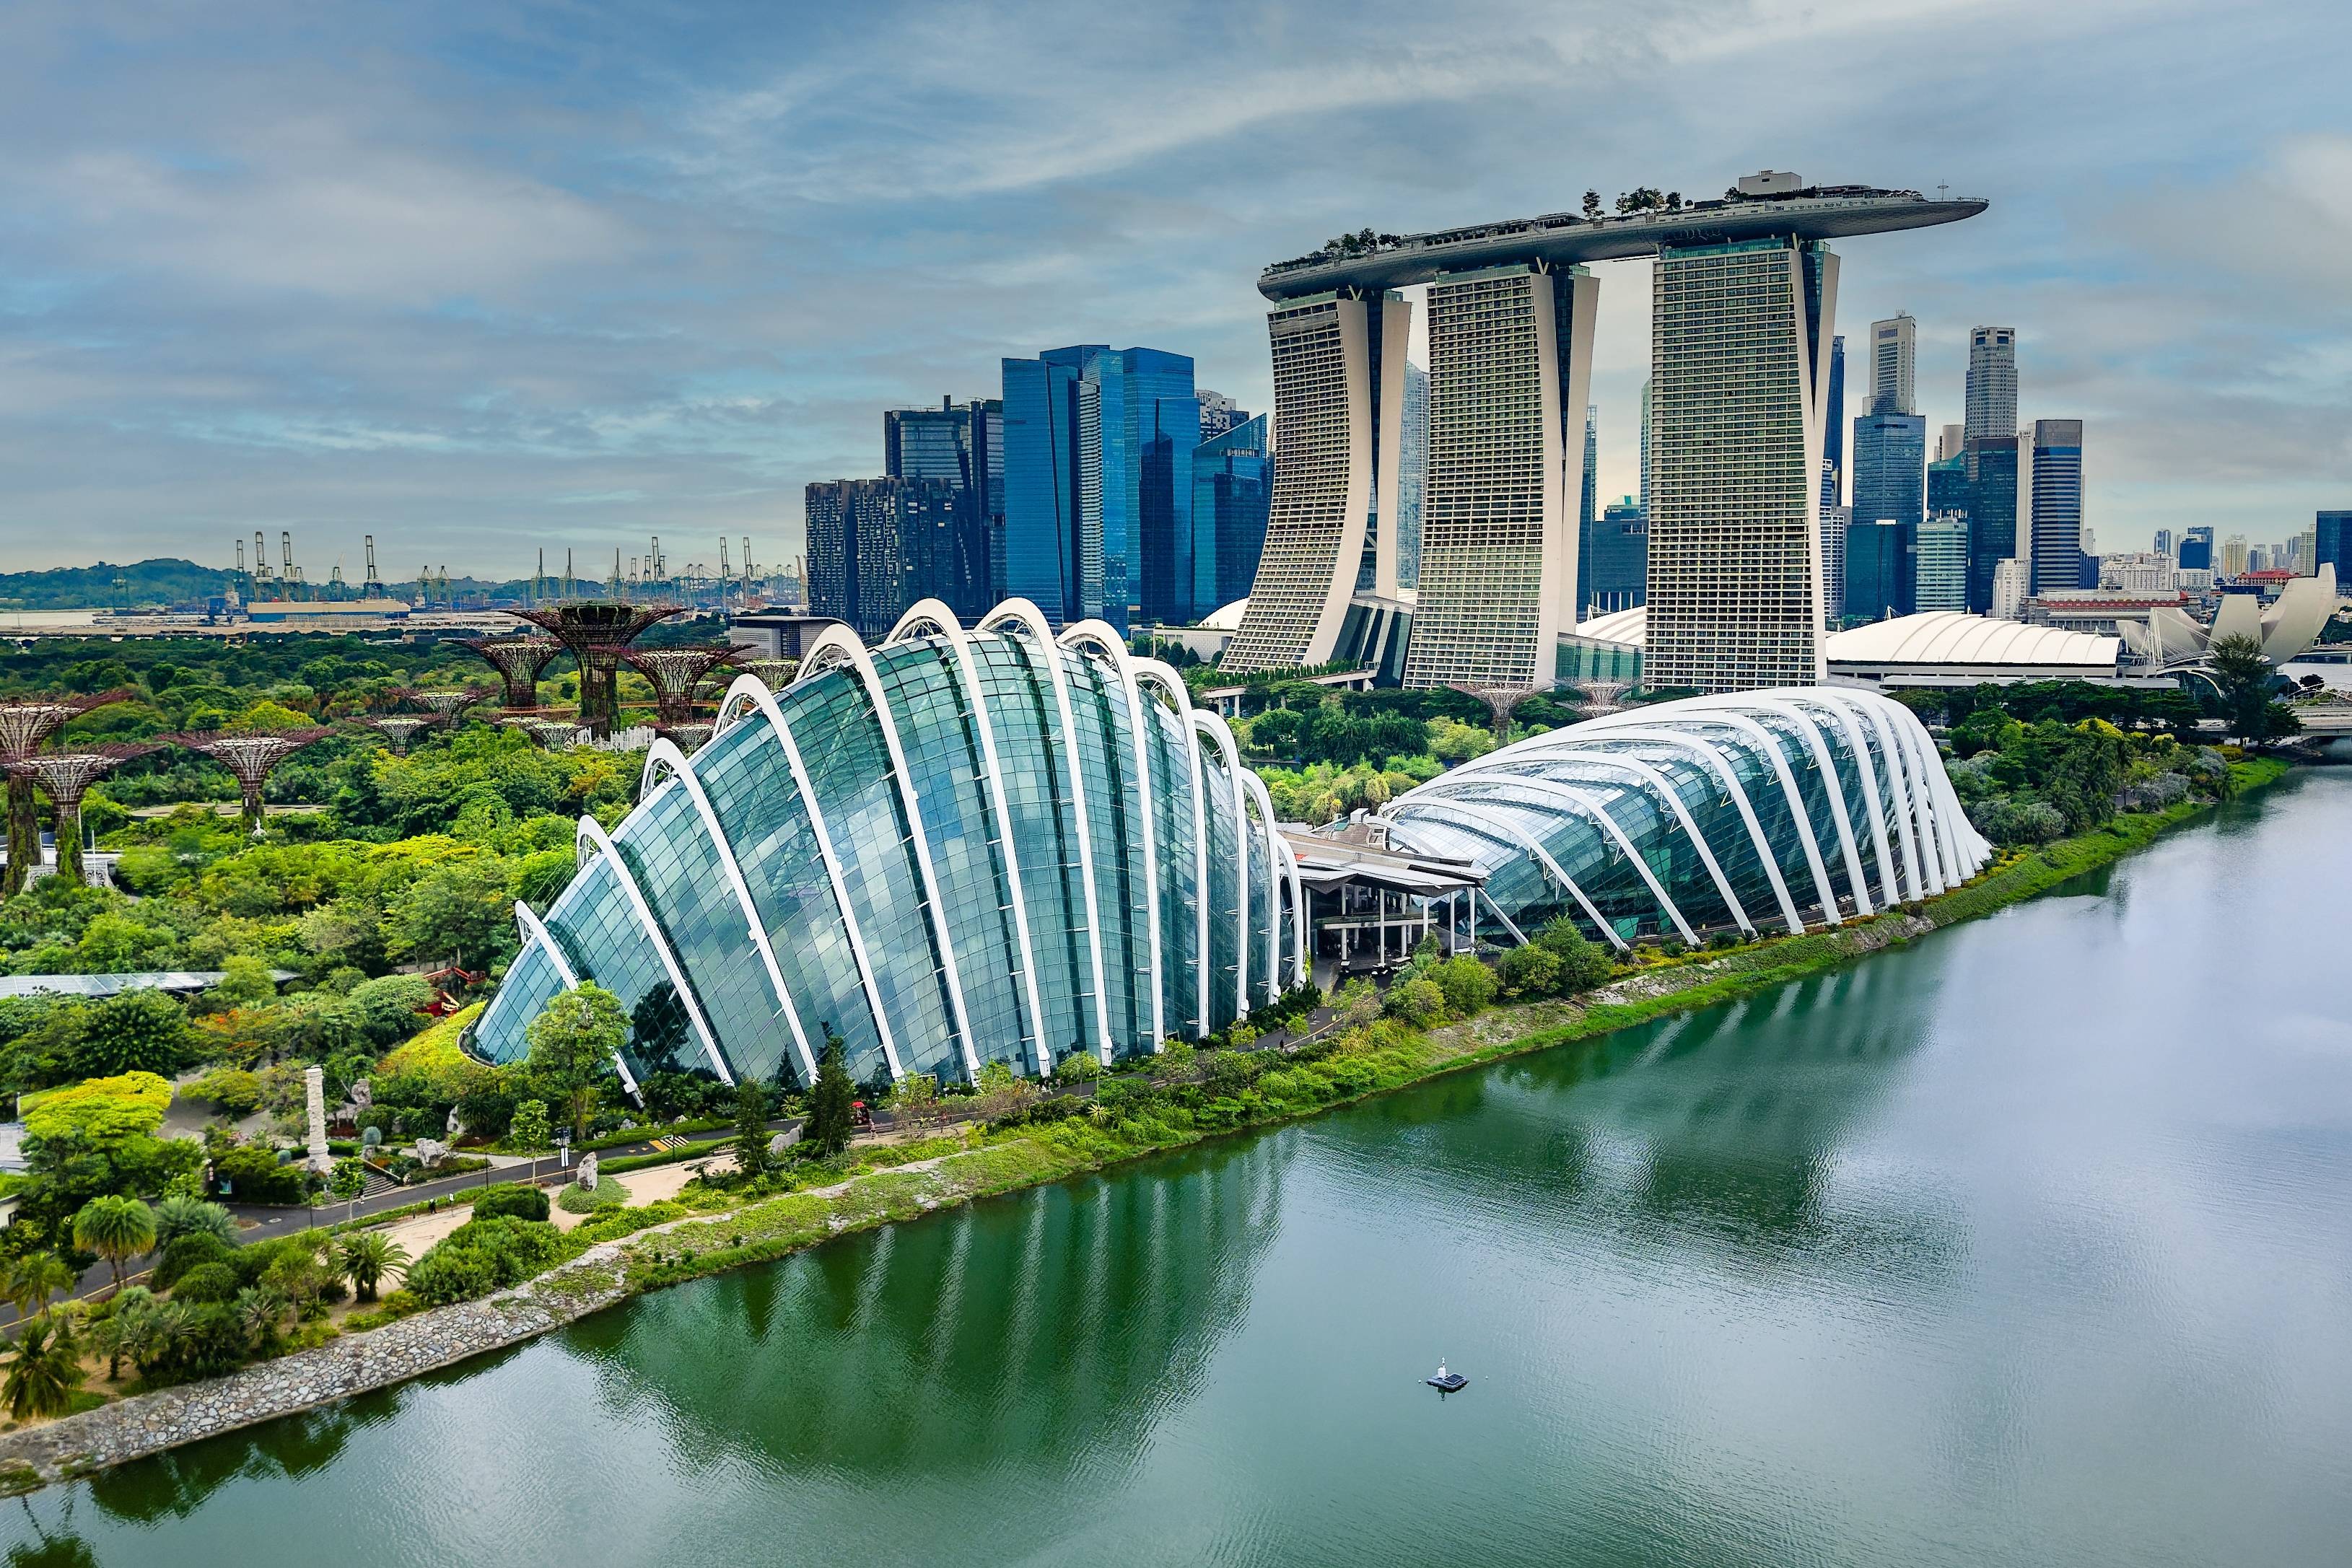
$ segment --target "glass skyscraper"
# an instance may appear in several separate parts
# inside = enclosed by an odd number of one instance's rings
[[[1847,465],[1844,407],[1845,357],[1843,334],[1837,334],[1832,340],[1831,364],[1825,406],[1822,507],[1823,514],[1843,504]],[[1833,605],[1839,601],[1833,593],[1827,601]]]
[[[1915,612],[1966,611],[1969,525],[1966,514],[1949,513],[1927,517],[1916,530],[1912,607]]]
[[[1268,416],[1262,414],[1202,442],[1192,457],[1192,612],[1186,624],[1249,594],[1265,542],[1271,494],[1273,460],[1268,448]]]
[[[1856,418],[1853,432],[1853,508],[1856,525],[1891,519],[1916,527],[1924,518],[1926,426],[1924,416],[1905,413],[1874,413]]]
[[[1405,369],[1396,513],[1398,578],[1400,587],[1416,587],[1419,580],[1423,511],[1427,474],[1429,423],[1429,378],[1425,370],[1408,361]]]
[[[1852,622],[1869,622],[1913,612],[1916,577],[1917,522],[1897,519],[1864,519],[1857,514],[1846,530],[1843,587],[1845,617]]]
[[[1078,345],[1048,350],[1035,359],[1006,359],[1002,361],[1003,427],[1003,587],[1006,597],[1028,599],[1056,626],[1085,618],[1080,607],[1078,385],[1087,361],[1108,350],[1108,345]]]
[[[2083,420],[2042,419],[2033,423],[2029,591],[2036,596],[2052,590],[2080,587],[2084,572]]]

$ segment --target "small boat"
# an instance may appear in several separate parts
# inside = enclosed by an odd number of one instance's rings
[[[1442,1359],[1436,1374],[1424,1380],[1427,1385],[1437,1389],[1443,1394],[1457,1392],[1465,1387],[1469,1381],[1465,1375],[1449,1371]]]

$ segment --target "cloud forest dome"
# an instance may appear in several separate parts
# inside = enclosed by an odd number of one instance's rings
[[[1697,941],[1712,927],[1757,934],[1836,923],[1946,891],[1984,867],[1992,851],[1968,823],[1931,739],[1909,709],[1875,693],[1817,685],[1666,702],[1586,721],[1496,750],[1402,795],[1385,809],[1392,840],[1419,852],[1473,861],[1488,873],[1478,909],[1500,920],[1507,939],[1521,940],[1559,915],[1621,949],[1645,934]]]
[[[591,818],[579,824],[580,871],[541,919],[518,905],[524,946],[467,1041],[485,1061],[509,1062],[527,1055],[526,1027],[559,990],[589,979],[617,994],[634,1021],[621,1065],[628,1083],[666,1070],[809,1082],[829,1030],[843,1038],[852,1075],[866,1082],[922,1071],[968,1081],[992,1060],[1036,1074],[1076,1050],[1109,1061],[1218,1030],[1304,977],[1300,883],[1263,783],[1241,765],[1231,733],[1214,715],[1192,710],[1181,677],[1160,662],[1131,658],[1115,630],[1089,621],[1055,635],[1034,604],[1013,599],[966,631],[940,601],[919,603],[872,650],[844,626],[827,630],[783,691],[744,674],[728,689],[712,738],[689,758],[666,740],[650,749],[640,802],[610,835]]]

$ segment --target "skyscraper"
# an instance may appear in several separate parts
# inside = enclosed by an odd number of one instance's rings
[[[1856,520],[1869,522],[1891,519],[1916,526],[1924,518],[1925,471],[1925,418],[1913,413],[1875,413],[1860,416],[1854,421],[1853,501]]]
[[[2315,525],[2311,536],[2314,547],[2307,572],[2315,575],[2320,566],[2333,565],[2338,585],[2352,584],[2352,510],[2318,510],[2315,515]]]
[[[1262,413],[1224,433],[1205,439],[1194,452],[1192,464],[1193,621],[1248,594],[1264,549],[1272,485],[1272,459],[1267,446],[1269,418]]]
[[[1916,320],[1906,312],[1898,312],[1894,318],[1872,323],[1871,413],[1916,413]]]
[[[2021,440],[2013,434],[1968,438],[1964,454],[1969,512],[1971,527],[1968,604],[1972,612],[1990,613],[1993,601],[1995,574],[1999,562],[2018,556],[2019,497],[2027,492],[2021,490]]]
[[[1772,238],[1662,249],[1653,270],[1653,488],[1649,499],[1649,592],[1644,674],[1649,685],[1713,692],[1821,681],[1823,612],[1819,554],[1819,475],[1839,258],[1817,239]]]
[[[1846,531],[1844,574],[1844,612],[1850,622],[1869,622],[1913,612],[1916,573],[1917,524],[1906,520],[1856,518]]]
[[[1584,482],[1579,413],[1586,408],[1598,281],[1579,266],[1554,272],[1527,265],[1442,276],[1429,286],[1430,439],[1418,604],[1402,677],[1407,687],[1476,685],[1550,685],[1559,635],[1575,624],[1576,533],[1570,520]]]
[[[1969,441],[2012,438],[2017,431],[2018,386],[2014,328],[1980,326],[1971,329],[1964,402],[1964,436]]]
[[[1964,452],[1964,426],[1957,423],[1942,424],[1931,461],[1940,463],[1958,458]]]
[[[1583,446],[1582,478],[1579,512],[1580,528],[1588,528],[1598,516],[1596,475],[1597,469],[1597,406],[1587,404],[1585,411],[1582,443]]]
[[[1652,458],[1653,387],[1652,378],[1645,377],[1641,386],[1640,398],[1640,460],[1638,498],[1645,512],[1649,508],[1653,479]]]
[[[1199,442],[1199,412],[1191,358],[1142,347],[1098,353],[1088,361],[1078,383],[1080,611],[1125,632],[1133,611],[1148,621],[1183,624],[1216,607],[1193,605],[1192,454]]]
[[[1965,611],[1969,544],[1968,517],[1960,513],[1929,517],[1917,529],[1914,568],[1913,608],[1915,612]]]
[[[1952,513],[1969,514],[1972,512],[1970,488],[1968,477],[1965,453],[1961,452],[1927,465],[1926,475],[1926,513],[1929,516]]]
[[[1988,613],[1996,619],[2019,620],[2022,618],[2025,590],[2025,562],[2013,558],[1998,562],[1993,575],[1991,602]]]
[[[1107,345],[1079,345],[1050,350],[1034,359],[1006,359],[1002,361],[1003,428],[1003,592],[1029,600],[1056,626],[1081,619],[1079,579],[1079,520],[1078,384],[1087,361],[1108,350]]]
[[[1201,439],[1206,442],[1248,421],[1251,417],[1247,411],[1239,407],[1232,398],[1207,389],[1200,389],[1197,393],[1200,404]]]
[[[1851,524],[1851,507],[1842,505],[1823,509],[1819,524],[1825,628],[1833,628],[1844,615],[1847,538]]]
[[[2170,529],[2159,528],[2155,531],[2153,542],[2153,553],[2161,556],[2170,557],[2174,554],[2172,534]]]
[[[1579,570],[1578,590],[1581,602],[1580,619],[1642,606],[1646,601],[1648,541],[1646,517],[1634,497],[1626,497],[1618,504],[1606,507],[1592,529],[1589,563]]]
[[[1847,466],[1844,403],[1845,361],[1843,334],[1832,338],[1831,367],[1825,409],[1822,507],[1824,516],[1843,504]],[[1824,602],[1833,605],[1839,601],[1833,595]],[[1646,454],[1646,410],[1644,428]]]
[[[2179,567],[2184,570],[2211,570],[2214,566],[2214,529],[2209,526],[2196,526],[2187,529],[2181,538],[2179,553]]]
[[[2220,576],[2231,579],[2241,576],[2248,570],[2249,548],[2247,539],[2242,535],[2231,535],[2222,541],[2218,569]]]
[[[918,549],[929,546],[918,530],[954,516],[952,487],[936,481],[912,486],[887,478],[811,483],[804,491],[811,613],[845,620],[864,637],[877,640],[888,632],[903,612],[920,597],[909,569],[909,532]]]
[[[2083,421],[2065,419],[2040,419],[2033,424],[2029,592],[2038,596],[2052,590],[2079,587],[2083,572],[2084,544]]]
[[[1410,306],[1395,292],[1350,290],[1286,299],[1268,313],[1275,383],[1277,461],[1266,540],[1246,612],[1222,664],[1236,674],[1325,663],[1331,658],[1369,546],[1377,585],[1392,595],[1395,584],[1393,508],[1385,523],[1375,517],[1376,497],[1396,495]]]
[[[965,617],[977,617],[997,601],[1001,565],[1002,455],[998,434],[1002,404],[994,399],[959,404],[945,397],[939,407],[885,411],[885,476],[911,483],[935,480],[955,490],[953,522],[941,543],[946,552],[922,575],[933,592]]]
[[[1398,577],[1400,587],[1418,587],[1422,520],[1427,474],[1429,423],[1429,379],[1425,370],[1408,361],[1405,371],[1396,512]]]

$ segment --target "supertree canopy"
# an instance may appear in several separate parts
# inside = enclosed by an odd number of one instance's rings
[[[518,637],[464,639],[461,643],[497,669],[504,685],[504,706],[511,711],[537,707],[537,682],[540,673],[563,648],[552,636],[525,634]]]
[[[732,645],[711,644],[629,651],[625,656],[655,689],[658,716],[665,728],[692,720],[706,683],[713,672],[735,662],[740,651]]]
[[[48,795],[54,809],[58,873],[76,883],[83,878],[81,806],[89,786],[122,762],[158,749],[152,743],[112,743],[84,746],[29,754],[8,764],[11,776],[26,775]]]
[[[407,714],[373,716],[364,721],[386,736],[399,750],[404,751],[416,735],[432,727],[434,719],[423,715]]]
[[[639,635],[657,622],[686,612],[685,605],[640,605],[610,601],[575,601],[533,609],[510,609],[503,612],[541,628],[575,659],[580,674],[579,723],[599,736],[608,734],[618,717],[617,669],[625,652]]]
[[[94,708],[133,697],[132,691],[119,689],[93,695],[39,695],[0,700],[0,766],[7,771],[7,864],[0,878],[0,897],[21,892],[39,862],[39,831],[33,779],[13,766],[37,752],[41,744],[70,719]]]
[[[263,789],[270,772],[290,754],[332,733],[332,727],[316,726],[273,731],[229,734],[217,731],[190,732],[162,737],[163,741],[202,753],[226,767],[237,779],[243,794],[242,825],[247,833],[258,835],[264,823]]]

